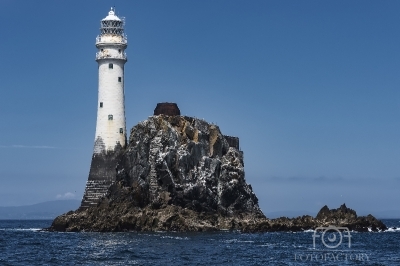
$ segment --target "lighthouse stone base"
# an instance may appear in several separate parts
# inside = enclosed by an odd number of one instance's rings
[[[100,153],[94,153],[92,157],[91,165],[88,180],[86,184],[85,192],[81,204],[80,209],[85,209],[92,206],[96,206],[98,202],[102,197],[106,195],[108,189],[115,181],[117,172],[116,171],[116,167],[118,163],[122,156],[123,149],[120,145],[116,145],[114,151],[104,151]]]

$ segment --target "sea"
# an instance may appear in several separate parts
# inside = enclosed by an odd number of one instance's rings
[[[242,233],[234,231],[204,232],[194,233],[164,232],[143,233],[133,232],[106,233],[86,232],[49,232],[41,230],[51,225],[52,220],[0,220],[0,265],[181,265],[400,265],[400,219],[384,219],[383,221],[390,229],[383,232],[368,232],[362,233],[343,230],[320,229],[301,232]]]

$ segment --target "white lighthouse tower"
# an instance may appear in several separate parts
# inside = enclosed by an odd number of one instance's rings
[[[124,65],[127,60],[125,52],[127,45],[127,39],[124,33],[124,21],[115,15],[115,12],[112,7],[107,16],[101,20],[100,34],[96,39],[96,46],[98,50],[96,54],[96,60],[98,63],[98,72],[99,76],[98,83],[98,106],[94,153],[101,153],[105,151],[114,151],[116,146],[120,145],[124,147],[126,143],[126,129],[124,99]]]
[[[115,11],[112,7],[107,16],[101,20],[100,34],[96,39],[96,46],[98,50],[96,54],[96,60],[98,63],[98,94],[97,119],[94,148],[89,175],[81,205],[81,208],[84,209],[97,204],[98,199],[105,195],[109,187],[115,180],[116,173],[115,168],[122,149],[126,144],[126,129],[124,99],[124,66],[127,60],[125,52],[127,45],[127,39],[124,33],[124,20],[115,15]]]

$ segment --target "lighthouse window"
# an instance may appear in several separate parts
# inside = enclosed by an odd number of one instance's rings
[[[113,120],[113,115],[108,115],[108,120]]]
[[[118,52],[121,53],[121,49],[119,49]]]
[[[113,64],[111,62],[109,65],[109,69],[113,69]]]
[[[119,130],[119,134],[120,132],[122,135],[123,131],[123,128],[120,128]]]
[[[122,80],[122,78],[120,77],[118,77],[118,82],[121,82]]]
[[[103,49],[101,49],[101,52],[103,52]]]
[[[103,106],[103,102],[100,102],[100,108],[104,107]]]

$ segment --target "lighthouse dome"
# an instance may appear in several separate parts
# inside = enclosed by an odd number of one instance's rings
[[[121,21],[121,20],[117,15],[116,17],[115,12],[113,8],[112,7],[108,14],[108,16],[101,20],[104,21]]]

